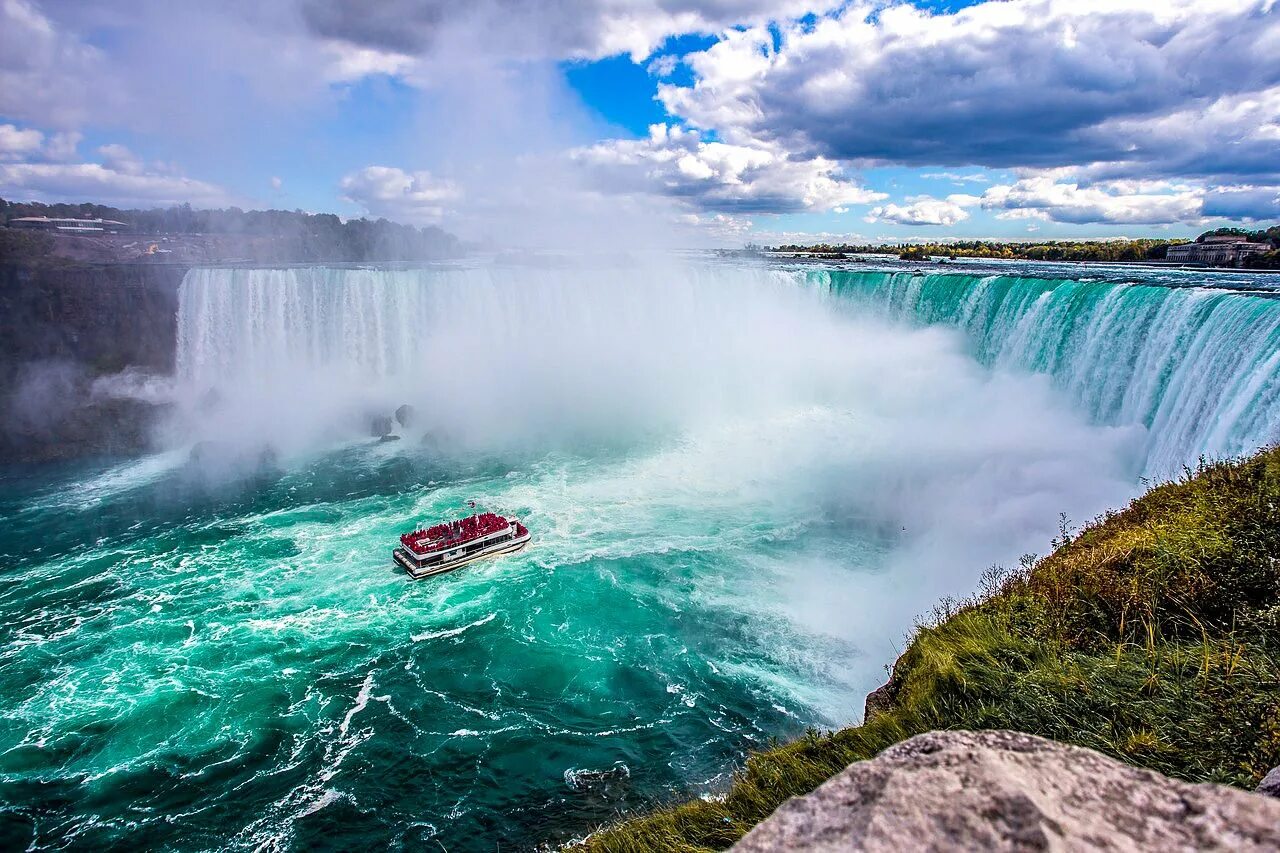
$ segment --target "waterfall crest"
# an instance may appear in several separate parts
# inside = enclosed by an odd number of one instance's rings
[[[809,274],[812,281],[832,293],[871,306],[895,318],[923,324],[943,324],[960,328],[967,335],[976,356],[987,365],[1047,374],[1097,424],[1142,426],[1148,430],[1141,470],[1148,476],[1167,477],[1203,456],[1218,458],[1245,454],[1280,439],[1280,300],[1269,295],[1200,288],[1010,276],[823,271]]]
[[[1199,288],[1010,276],[826,270],[789,271],[710,266],[682,268],[679,274],[508,269],[200,269],[187,274],[180,297],[177,367],[180,380],[190,389],[290,382],[302,374],[367,390],[387,382],[427,382],[443,395],[466,395],[469,385],[456,377],[507,375],[529,387],[554,370],[578,390],[553,404],[570,406],[575,395],[613,395],[618,382],[659,363],[636,366],[636,352],[665,347],[661,368],[676,371],[654,386],[635,385],[633,406],[704,403],[718,392],[716,381],[690,385],[683,373],[695,364],[722,370],[728,358],[750,359],[755,342],[810,310],[883,315],[900,324],[950,326],[963,332],[976,359],[990,367],[1043,374],[1096,424],[1146,428],[1139,470],[1147,476],[1166,477],[1203,456],[1218,457],[1244,454],[1280,438],[1280,301],[1267,296]],[[724,381],[770,375],[767,359]],[[517,354],[534,346],[552,353],[528,365]],[[799,342],[810,336],[800,327],[792,337]]]

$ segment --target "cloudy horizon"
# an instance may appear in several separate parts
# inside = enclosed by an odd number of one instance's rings
[[[826,0],[585,0],[579,2],[399,0],[371,9],[355,0],[296,0],[268,5],[137,2],[126,11],[91,1],[0,0],[0,197],[25,201],[292,208],[443,226],[467,239],[544,238],[548,210],[572,233],[604,235],[645,225],[673,240],[719,243],[1187,236],[1215,226],[1272,224],[1280,218],[1280,6],[1275,0],[1109,0],[989,0],[985,2],[839,3]]]

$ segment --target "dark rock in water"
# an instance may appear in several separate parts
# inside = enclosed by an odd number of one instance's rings
[[[408,404],[403,404],[395,410],[394,416],[396,421],[403,427],[410,427],[416,416],[416,410]]]
[[[630,782],[630,771],[626,764],[619,762],[612,767],[605,769],[569,769],[564,772],[564,779],[567,787],[580,794],[584,794],[591,798],[614,799],[624,796]]]
[[[1256,789],[1257,793],[1263,794],[1268,796],[1280,798],[1280,766],[1277,766],[1268,773]]]
[[[1009,731],[929,732],[888,748],[874,759],[853,764],[808,795],[787,801],[732,848],[743,853],[855,850],[888,853],[916,850],[1189,850],[1272,851],[1280,849],[1280,802],[1224,786],[1187,783],[1127,765],[1090,750]]]
[[[380,438],[391,433],[393,429],[393,419],[389,416],[375,416],[371,422],[371,436]]]
[[[382,435],[379,439],[379,442],[382,443],[392,442],[401,440],[401,436],[393,434]]]

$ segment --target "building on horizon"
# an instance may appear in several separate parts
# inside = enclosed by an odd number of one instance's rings
[[[1168,248],[1166,258],[1167,262],[1197,264],[1221,267],[1240,267],[1247,257],[1268,251],[1269,246],[1265,243],[1248,242],[1237,235],[1214,235],[1203,238],[1203,241],[1172,245]]]
[[[44,216],[30,216],[10,219],[7,224],[11,228],[52,231],[66,233],[89,234],[118,233],[128,229],[128,224],[120,221],[98,218],[93,219],[48,217]]]

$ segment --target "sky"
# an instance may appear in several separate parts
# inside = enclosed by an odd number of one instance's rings
[[[982,2],[837,2],[833,0],[404,0],[301,0],[197,2],[190,0],[0,0],[0,197],[16,200],[91,201],[119,206],[274,207],[438,225],[472,241],[651,240],[690,245],[834,241],[871,242],[977,238],[1183,237],[1223,225],[1253,227],[1280,222],[1280,0],[986,0]]]

